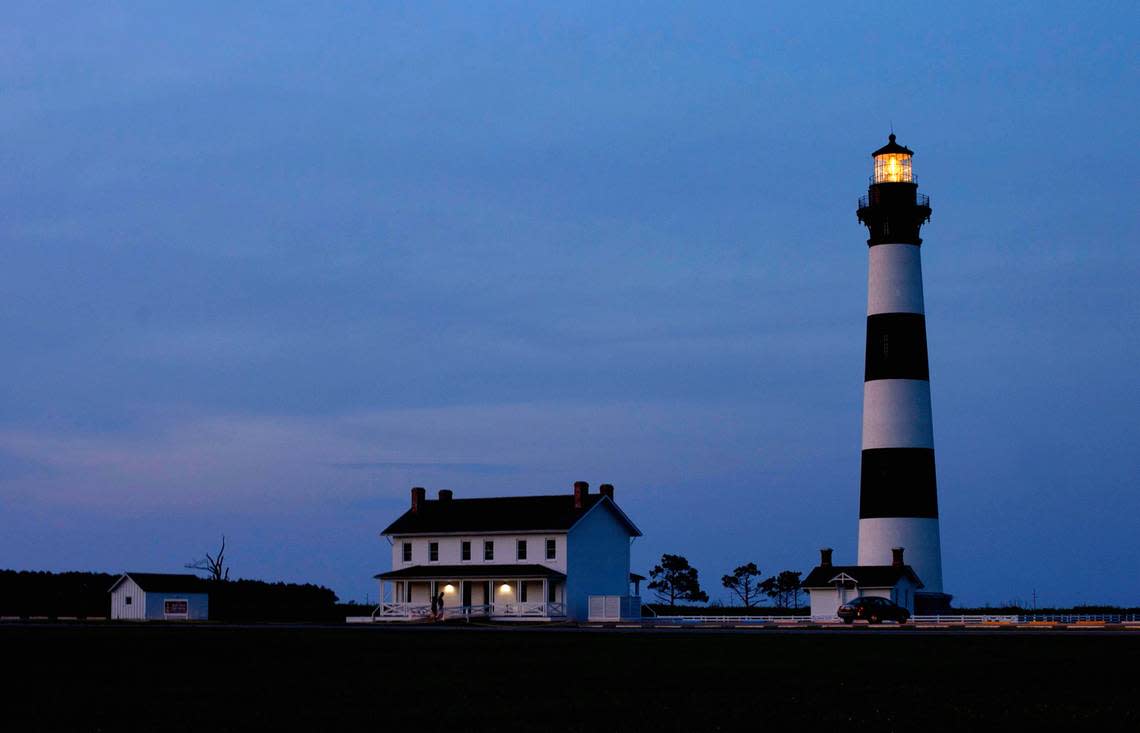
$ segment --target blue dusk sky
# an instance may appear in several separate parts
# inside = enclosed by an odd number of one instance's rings
[[[915,173],[934,206],[923,249],[946,590],[966,605],[1011,601],[1138,603],[1139,539],[1140,298],[1137,11],[1134,3],[738,4],[681,3],[36,3],[7,3],[0,24],[0,285],[0,568],[176,571],[227,536],[235,576],[328,584],[344,599],[376,598],[372,575],[389,567],[389,548],[377,533],[407,507],[410,486],[453,489],[458,497],[568,492],[574,480],[615,483],[618,501],[646,533],[633,544],[634,569],[644,573],[664,551],[688,556],[713,597],[726,599],[719,576],[750,560],[767,572],[813,567],[822,545],[853,563],[857,529],[867,250],[854,208],[890,126],[915,153]]]

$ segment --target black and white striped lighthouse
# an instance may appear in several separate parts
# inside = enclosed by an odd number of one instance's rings
[[[939,525],[929,375],[920,250],[920,228],[931,216],[929,197],[918,193],[912,167],[913,151],[897,143],[893,132],[887,145],[873,152],[874,166],[868,193],[859,201],[858,218],[869,230],[869,268],[858,554],[858,565],[891,565],[893,548],[904,548],[908,562],[924,584],[923,593],[915,598],[921,607],[934,608],[947,605],[951,597],[943,593]]]

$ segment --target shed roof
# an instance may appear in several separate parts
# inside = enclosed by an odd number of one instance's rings
[[[207,593],[209,589],[207,581],[192,574],[173,574],[124,572],[115,582],[108,591],[113,591],[128,577],[136,583],[145,592],[172,592],[195,593]]]
[[[854,566],[827,565],[815,567],[801,583],[802,588],[829,588],[834,586],[836,577],[844,574],[852,579],[858,587],[878,588],[893,587],[904,577],[909,577],[920,589],[924,585],[910,565]]]
[[[596,506],[604,503],[627,528],[632,536],[641,536],[641,532],[613,501],[603,494],[588,494],[582,497],[582,508],[575,508],[574,496],[569,494],[484,498],[423,500],[415,512],[409,509],[382,531],[382,535],[402,535],[479,532],[542,531],[567,531]]]
[[[413,566],[378,574],[374,578],[388,580],[397,579],[427,579],[454,580],[465,578],[503,579],[529,577],[546,577],[556,579],[565,579],[565,574],[551,568],[538,564],[471,564],[469,565],[423,565]]]

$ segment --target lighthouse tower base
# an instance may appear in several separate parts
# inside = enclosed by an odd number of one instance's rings
[[[925,587],[915,593],[915,613],[935,613],[948,611],[952,596],[942,592],[942,585],[939,523],[937,518],[911,517],[862,518],[859,523],[858,566],[878,566],[891,564],[894,548],[903,548],[909,563]]]

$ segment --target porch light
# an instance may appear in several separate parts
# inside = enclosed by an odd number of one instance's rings
[[[506,594],[511,592],[511,586],[507,583],[503,583],[499,589],[500,593]]]
[[[446,584],[443,589],[444,593],[450,594],[455,592],[455,587],[451,584]]]

